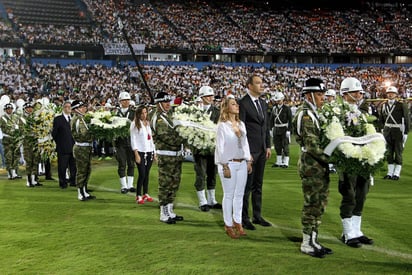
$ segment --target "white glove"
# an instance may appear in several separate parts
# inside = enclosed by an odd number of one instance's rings
[[[287,138],[290,144],[291,139],[290,141],[291,134],[290,136],[290,131],[286,131],[286,138]]]
[[[408,137],[408,136],[409,135],[405,134],[403,136],[403,146],[404,148]]]

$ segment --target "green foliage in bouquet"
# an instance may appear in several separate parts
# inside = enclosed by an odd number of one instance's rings
[[[94,137],[99,140],[103,140],[102,139],[110,141],[114,140],[118,138],[124,138],[130,136],[130,119],[126,118],[115,116],[115,114],[109,111],[97,111],[87,113],[84,118],[86,123],[88,124],[89,129]]]
[[[185,139],[192,151],[198,153],[203,154],[207,154],[214,153],[216,140],[216,126],[210,119],[210,115],[205,113],[202,109],[196,106],[192,105],[181,105],[176,107],[173,114],[173,121],[180,136]]]
[[[354,106],[342,100],[342,98],[338,98],[333,103],[325,103],[319,113],[322,131],[321,138],[321,143],[324,149],[332,142],[347,137],[363,138],[369,142],[362,144],[355,144],[349,141],[340,143],[333,152],[330,158],[330,162],[335,164],[338,170],[349,174],[362,176],[368,178],[382,167],[386,148],[385,140],[381,134],[376,133],[375,127],[371,123],[374,118],[368,118],[368,115],[364,114]]]

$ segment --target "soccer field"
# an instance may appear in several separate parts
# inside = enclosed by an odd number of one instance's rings
[[[198,209],[196,192],[193,185],[195,176],[192,163],[184,162],[181,186],[177,196],[175,211],[186,219],[174,225],[167,225],[159,221],[159,209],[156,202],[137,205],[134,201],[134,194],[121,194],[115,161],[94,161],[90,185],[97,200],[83,202],[78,201],[76,188],[70,187],[65,190],[59,189],[57,181],[43,181],[43,187],[25,188],[25,180],[7,181],[6,171],[2,170],[0,176],[0,241],[0,274],[314,274],[409,274],[412,270],[412,241],[410,237],[412,203],[411,140],[409,140],[404,153],[404,164],[400,181],[383,181],[386,169],[375,176],[375,185],[371,187],[365,206],[363,217],[363,232],[375,240],[375,244],[357,249],[342,244],[339,239],[342,230],[339,214],[340,195],[337,190],[337,176],[332,174],[329,202],[320,230],[320,242],[334,250],[334,254],[323,259],[313,258],[299,252],[301,237],[300,215],[302,204],[302,194],[296,166],[298,150],[297,145],[291,145],[291,165],[288,169],[272,168],[274,157],[266,164],[263,198],[263,216],[274,225],[269,228],[258,226],[256,231],[247,231],[248,236],[237,240],[230,239],[224,232],[221,210],[202,212]],[[150,194],[157,198],[157,168],[154,164],[151,175]],[[220,200],[222,194],[220,181],[217,186],[217,195]],[[57,179],[57,171],[52,174]]]

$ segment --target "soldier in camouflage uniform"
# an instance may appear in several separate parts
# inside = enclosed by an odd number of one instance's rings
[[[304,198],[304,202],[301,221],[303,228],[303,240],[300,248],[301,252],[309,255],[315,257],[323,258],[326,254],[332,254],[332,250],[321,245],[317,240],[318,234],[318,228],[321,223],[321,217],[325,209],[329,192],[329,176],[328,157],[324,154],[322,149],[319,144],[320,128],[317,111],[323,105],[325,89],[322,80],[314,78],[310,78],[305,82],[305,86],[302,91],[304,98],[303,104],[296,113],[293,123],[297,143],[301,146],[301,152],[298,164],[299,173],[302,180],[302,187]]]
[[[160,92],[156,94],[155,101],[157,105],[157,109],[151,120],[151,124],[154,136],[154,141],[156,146],[158,159],[158,175],[159,193],[158,193],[160,208],[160,221],[170,224],[183,220],[183,217],[175,214],[173,210],[173,205],[181,180],[181,173],[183,158],[183,140],[178,134],[171,119],[171,106],[170,104],[171,98],[166,92]]]
[[[136,192],[136,190],[133,186],[134,180],[134,176],[135,160],[134,153],[131,147],[130,137],[120,137],[122,138],[117,138],[114,142],[116,150],[116,158],[118,162],[118,174],[120,179],[121,189],[121,193],[125,194],[129,192]],[[132,121],[134,120],[135,112],[130,106],[130,102],[131,98],[128,92],[123,91],[119,95],[120,107],[116,115],[120,117],[125,117]]]
[[[18,116],[13,113],[13,105],[9,103],[4,105],[4,109],[5,113],[0,120],[0,127],[3,133],[3,143],[5,155],[6,163],[6,168],[8,173],[8,177],[10,180],[19,179],[22,177],[17,174],[18,170],[18,164],[20,156],[20,149],[21,129],[19,129],[18,120]]]
[[[71,129],[75,144],[73,148],[73,153],[76,163],[77,170],[76,179],[76,185],[78,189],[78,199],[81,201],[85,201],[96,198],[93,196],[88,193],[87,186],[90,176],[91,172],[92,146],[93,138],[84,119],[84,116],[87,111],[87,106],[83,102],[78,100],[74,100],[71,105],[72,110],[74,114],[73,118],[71,121]]]
[[[35,122],[34,117],[34,106],[32,102],[27,102],[23,105],[24,111],[19,121],[20,127],[23,131],[24,138],[23,139],[23,152],[26,165],[26,169],[27,179],[26,186],[29,187],[39,186],[43,185],[36,181],[37,167],[38,159],[39,155],[38,152],[37,139],[33,132],[33,128]]]

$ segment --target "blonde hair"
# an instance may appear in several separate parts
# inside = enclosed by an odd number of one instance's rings
[[[229,102],[232,100],[236,101],[236,99],[231,95],[228,96],[222,100],[221,106],[220,113],[219,121],[224,122],[229,120]],[[236,121],[240,121],[239,114],[235,114],[235,119]]]

